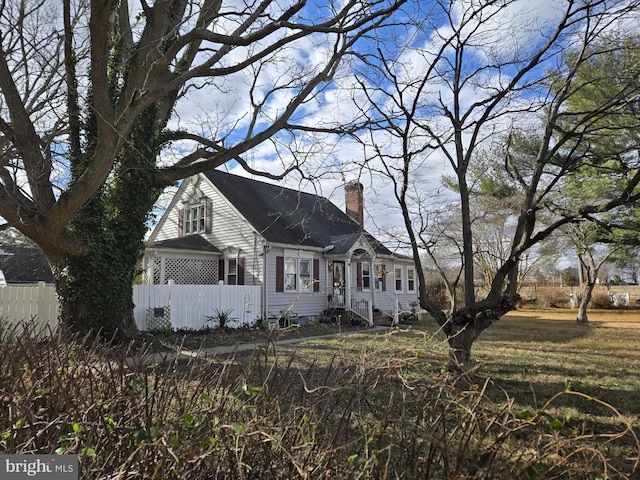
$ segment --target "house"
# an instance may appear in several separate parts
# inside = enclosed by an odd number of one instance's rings
[[[147,242],[143,263],[145,283],[166,284],[170,279],[179,284],[201,284],[260,285],[262,289],[263,318],[293,312],[300,316],[318,316],[329,309],[335,311],[352,310],[369,322],[373,323],[373,311],[394,311],[399,304],[404,309],[417,300],[418,282],[412,258],[395,254],[363,229],[364,212],[363,186],[358,182],[350,182],[345,186],[346,212],[342,211],[327,199],[320,196],[234,175],[214,169],[183,181]]]
[[[23,245],[11,245],[0,250],[0,268],[7,284],[34,284],[40,281],[48,283],[53,283],[54,279],[50,268],[45,258],[39,248]]]

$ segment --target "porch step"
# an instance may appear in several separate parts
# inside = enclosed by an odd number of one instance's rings
[[[391,326],[393,321],[393,319],[389,317],[390,316],[380,311],[374,311],[373,314],[373,322],[374,326]]]

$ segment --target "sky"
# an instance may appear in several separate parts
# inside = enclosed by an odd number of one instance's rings
[[[498,68],[494,67],[505,60],[522,61],[518,54],[540,44],[568,0],[513,0],[508,8],[498,10],[487,8],[483,13],[484,23],[467,18],[470,5],[487,4],[477,0],[429,1],[410,0],[394,18],[395,24],[358,45],[358,54],[365,56],[378,48],[394,61],[390,68],[402,87],[403,105],[408,105],[417,93],[415,82],[431,71],[432,79],[421,94],[424,100],[421,112],[434,130],[446,136],[448,130],[441,114],[442,106],[451,106],[451,91],[445,63],[453,60],[451,50],[445,47],[437,77],[431,69],[437,51],[456,28],[463,24],[462,34],[473,34],[474,41],[465,52],[464,64],[466,73],[473,73],[461,91],[462,109],[467,108],[510,79],[513,67]],[[196,82],[179,101],[170,128],[195,130],[208,138],[224,139],[224,145],[228,147],[248,135],[248,128],[263,129],[285,109],[295,89],[285,88],[322,68],[332,50],[331,35],[320,34],[304,38],[269,56],[269,62],[228,75],[212,83]],[[372,133],[365,130],[354,136],[295,134],[283,131],[242,156],[256,170],[277,174],[294,162],[300,163],[304,178],[294,173],[279,183],[323,195],[340,207],[344,205],[344,183],[357,178],[365,186],[365,225],[372,233],[402,224],[390,181],[377,173],[383,165],[373,157],[372,146],[374,142],[385,155],[393,155],[401,150],[397,140],[384,132]],[[306,126],[328,126],[345,124],[358,119],[374,105],[382,112],[397,112],[398,92],[390,95],[389,82],[350,56],[341,64],[332,81],[323,83],[300,109],[293,119]],[[451,173],[449,162],[440,151],[427,149],[413,173],[418,180],[415,187],[425,196],[433,198],[443,190],[440,181],[442,173]],[[222,66],[229,66],[241,61],[253,51],[273,40],[273,36],[248,48],[234,48]],[[302,15],[306,20],[319,18],[332,3],[320,0],[309,0]],[[177,142],[163,153],[162,161],[169,163],[192,149],[193,145]],[[491,124],[499,133],[510,126],[515,119],[513,114]],[[226,34],[237,26],[231,19],[215,24],[214,31]],[[264,104],[255,126],[250,123],[252,105]],[[250,175],[231,161],[224,168],[235,174]],[[224,0],[223,9],[245,4],[244,0]],[[416,129],[411,145],[418,149],[422,140]],[[539,93],[532,89],[522,100],[530,101]],[[130,0],[132,17],[136,17],[136,1]],[[637,28],[637,18],[628,20],[629,28]],[[486,132],[486,142],[492,141],[497,133]],[[160,211],[166,203],[166,195],[157,206]],[[363,85],[369,88],[370,98],[361,90]],[[447,10],[437,9],[440,4],[452,6]],[[421,29],[416,23],[416,18],[424,22]]]
[[[450,18],[427,2],[410,3],[398,16],[398,25],[380,34],[376,45],[373,41],[362,42],[361,51],[380,47],[396,60],[395,69],[401,81],[406,83],[407,89],[403,92],[410,101],[412,93],[409,84],[426,72],[433,62],[433,53],[460,23],[467,22],[463,32],[473,30],[477,43],[467,54],[468,68],[511,57],[518,47],[539,43],[541,30],[558,16],[557,0],[543,0],[536,2],[520,0],[506,10],[485,12],[491,19],[481,25],[469,21],[465,14],[469,1],[453,1]],[[292,174],[280,183],[290,187],[323,194],[341,208],[344,203],[343,183],[358,178],[365,187],[366,227],[373,231],[403,224],[389,180],[371,172],[380,168],[375,160],[369,160],[368,168],[362,168],[363,160],[372,154],[370,148],[362,145],[373,142],[363,131],[358,142],[351,137],[296,135],[294,141],[296,152],[290,150],[292,139],[287,133],[277,136],[278,142],[267,141],[243,156],[253,169],[279,174],[283,167],[295,161],[304,161],[303,170],[313,182]],[[248,70],[233,75],[217,86],[217,93],[207,89],[190,91],[178,108],[176,128],[191,124],[206,125],[205,132],[212,137],[228,134],[228,141],[245,134],[251,108],[249,87],[254,80],[255,71]],[[373,88],[375,79],[368,70],[348,59],[339,69],[333,82],[327,84],[305,105],[297,119],[306,125],[327,125],[344,124],[359,117],[362,109],[370,109],[369,101],[359,89],[361,82]],[[298,45],[293,46],[259,72],[258,86],[252,94],[259,99],[276,83],[290,81],[295,73],[301,74],[322,65],[330,49],[325,36],[308,37]],[[442,174],[450,171],[447,160],[438,152],[432,152],[424,158],[419,173],[421,189],[432,192],[441,191],[440,179]],[[508,80],[510,71],[490,69],[485,73],[477,75],[475,84],[466,85],[461,99],[468,105],[484,95],[485,89]],[[283,90],[269,98],[261,118],[265,123],[285,107],[291,96]],[[440,83],[434,80],[429,86],[431,99],[450,102],[450,91],[443,78]],[[400,148],[393,139],[382,133],[375,137],[388,153]],[[372,101],[379,102],[383,110],[393,111],[392,99],[374,91]],[[246,176],[250,175],[236,164],[230,163],[224,167],[232,173]],[[417,15],[428,20],[423,32],[410,22]],[[401,45],[408,42],[411,48],[400,49]],[[238,51],[238,60],[244,52]]]

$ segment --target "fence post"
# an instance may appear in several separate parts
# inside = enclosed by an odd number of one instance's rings
[[[400,307],[399,305],[399,301],[396,297],[395,300],[395,305],[393,323],[394,325],[398,325],[399,323],[399,311]]]
[[[172,306],[172,287],[174,283],[174,279],[170,279],[167,281],[168,289],[168,303],[169,311],[170,315],[169,316],[171,328],[175,328],[174,316],[174,312]]]

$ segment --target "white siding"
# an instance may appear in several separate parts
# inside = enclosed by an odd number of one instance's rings
[[[384,311],[390,311],[395,310],[396,300],[399,302],[402,309],[408,309],[411,303],[418,301],[418,287],[417,278],[415,278],[415,288],[412,292],[407,289],[408,284],[407,279],[407,268],[414,268],[414,276],[415,270],[413,262],[402,262],[389,258],[379,258],[374,261],[374,263],[384,264],[387,272],[386,283],[386,291],[376,289],[373,293],[374,300],[373,307]],[[395,268],[400,268],[402,272],[402,290],[396,292],[394,274]],[[351,284],[354,289],[357,284],[357,270],[355,262],[352,262],[350,276]],[[365,290],[359,293],[365,298],[371,295],[371,290]],[[372,286],[376,284],[372,276],[371,282]]]
[[[294,253],[289,251],[285,254],[284,249],[273,249],[268,252],[267,259],[267,315],[278,315],[282,311],[289,310],[296,313],[300,316],[319,316],[326,307],[327,301],[327,264],[325,259],[320,253],[301,249]],[[319,292],[308,291],[310,290],[291,292],[276,292],[276,257],[280,256],[289,257],[297,254],[297,258],[312,259],[319,259]]]
[[[211,233],[202,236],[224,252],[225,247],[234,247],[240,249],[239,256],[244,258],[245,279],[245,285],[261,285],[263,278],[263,248],[261,237],[255,231],[216,190],[204,177],[198,186],[203,195],[212,201]],[[182,207],[182,202],[187,196],[186,189],[181,189],[177,194],[177,199],[172,203],[173,208],[165,214],[157,229],[152,236],[152,241],[160,241],[179,237],[178,224],[179,211]]]

